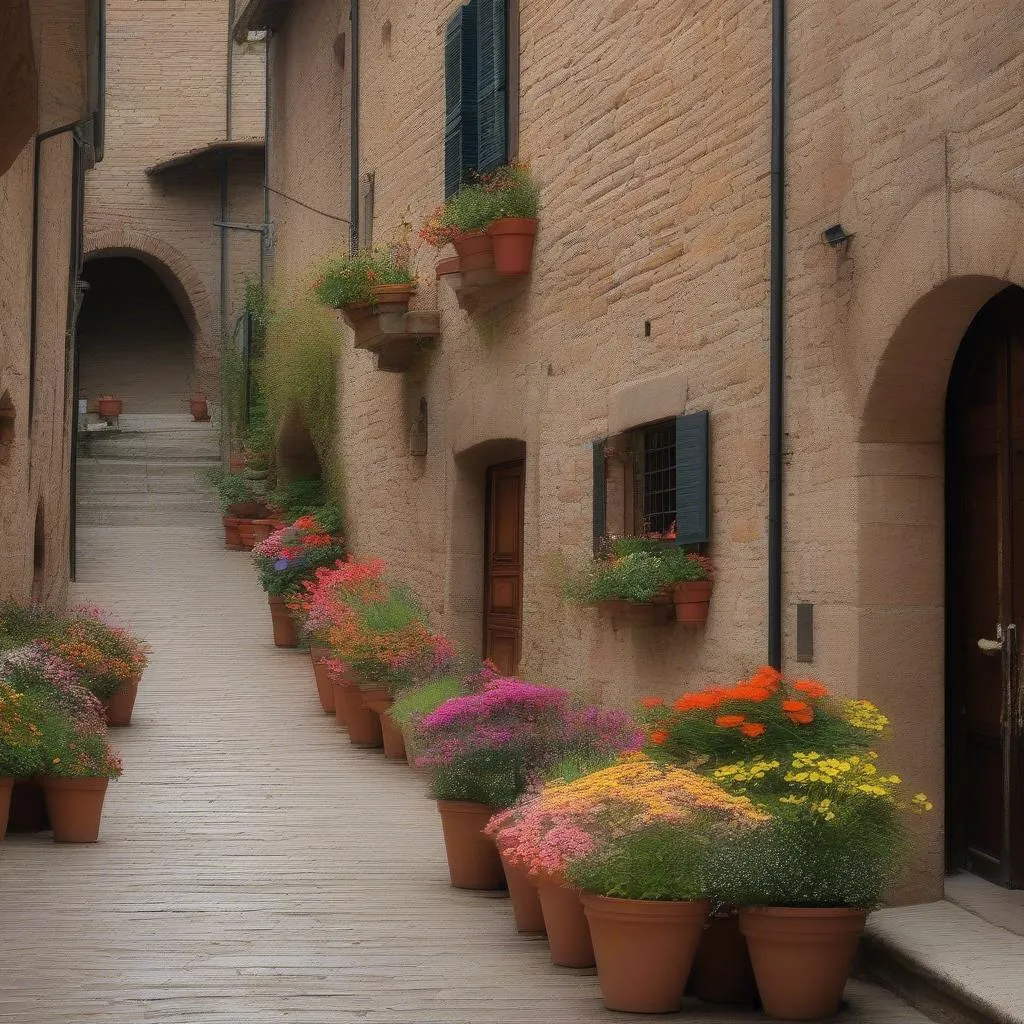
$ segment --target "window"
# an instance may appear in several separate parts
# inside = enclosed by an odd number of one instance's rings
[[[445,42],[445,198],[451,197],[473,172],[485,173],[505,164],[514,151],[517,122],[517,97],[510,98],[510,83],[517,91],[518,67],[518,3],[514,0],[471,0],[456,11],[446,27]]]
[[[709,413],[702,411],[644,425],[594,444],[594,548],[608,535],[642,535],[653,539],[684,545],[706,544],[710,539],[709,471]]]

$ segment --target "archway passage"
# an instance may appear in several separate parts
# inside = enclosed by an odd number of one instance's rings
[[[79,386],[92,410],[99,395],[110,394],[122,399],[125,413],[186,413],[193,384],[194,336],[172,295],[155,271],[144,262],[128,256],[93,257],[86,264],[82,275],[89,285],[78,322]]]
[[[1024,289],[1009,287],[985,304],[971,323],[956,357],[950,379],[947,428],[948,629],[950,856],[952,867],[963,868],[1006,886],[1024,887],[1024,675],[1021,664],[1021,635],[1024,630]]]

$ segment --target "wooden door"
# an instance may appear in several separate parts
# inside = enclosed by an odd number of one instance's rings
[[[1003,885],[1024,888],[1024,700],[1019,642],[1024,618],[1024,292],[1010,288],[989,302],[972,322],[957,358],[950,387],[948,434],[949,460],[949,713],[950,853],[953,867],[963,868]]]
[[[484,655],[504,673],[514,674],[520,661],[522,621],[524,463],[522,460],[488,467],[486,485],[484,596]]]

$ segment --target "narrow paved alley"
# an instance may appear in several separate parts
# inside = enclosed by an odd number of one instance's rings
[[[602,1009],[594,973],[552,967],[544,940],[515,936],[508,901],[449,888],[438,818],[419,775],[372,752],[353,749],[317,705],[308,657],[272,646],[268,608],[245,555],[225,550],[214,503],[195,480],[213,436],[160,419],[151,435],[110,438],[82,467],[78,579],[72,600],[101,603],[150,641],[153,651],[131,726],[113,737],[125,760],[125,777],[111,786],[100,844],[62,847],[43,837],[13,836],[0,848],[0,1021],[16,1024],[146,1024],[159,1022],[453,1024],[470,1022],[607,1024],[618,1017]],[[880,990],[854,982],[847,989],[852,1005],[836,1020],[869,1024],[921,1024],[925,1019]],[[678,1018],[713,1024],[762,1019],[693,1003]]]

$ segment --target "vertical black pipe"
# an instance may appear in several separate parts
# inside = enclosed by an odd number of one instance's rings
[[[220,208],[219,221],[221,225],[220,229],[220,333],[222,340],[226,333],[229,319],[228,302],[228,282],[229,278],[228,265],[228,229],[225,225],[228,220],[229,210],[228,189],[228,158],[226,154],[221,156],[219,168]]]
[[[785,280],[784,249],[785,183],[784,168],[785,146],[785,27],[785,0],[772,0],[771,143],[770,302],[769,374],[770,380],[769,417],[768,630],[768,660],[771,665],[781,670],[782,664],[783,479],[784,369],[784,296]]]
[[[267,29],[265,37],[265,88],[264,103],[265,107],[264,118],[264,190],[263,231],[259,239],[259,282],[262,290],[265,283],[265,254],[270,236],[270,193],[269,189],[270,173],[272,92],[271,85],[271,46],[273,35],[271,31]]]
[[[359,32],[359,0],[350,0],[351,42],[351,59],[350,82],[351,86],[350,105],[350,241],[351,252],[355,253],[359,248],[360,235],[359,214],[360,188],[359,133],[359,55],[360,51]]]

